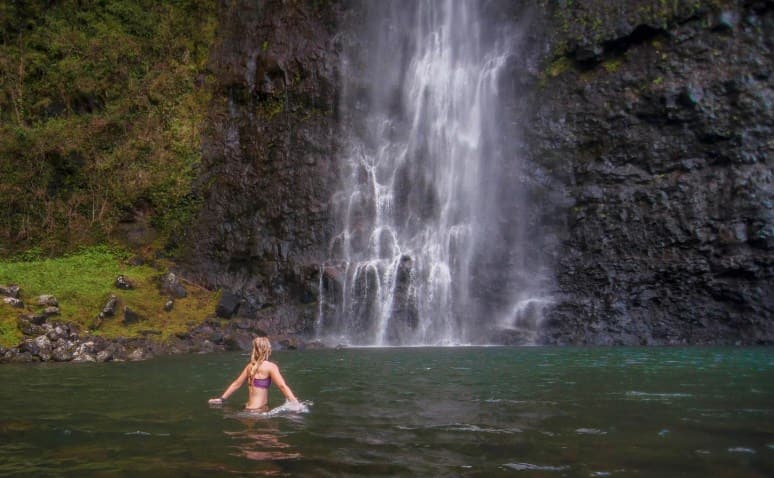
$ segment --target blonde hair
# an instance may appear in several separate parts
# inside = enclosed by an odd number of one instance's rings
[[[252,381],[262,362],[267,361],[271,353],[271,345],[269,339],[266,337],[256,337],[253,342],[253,345],[250,362],[249,375],[250,381]]]

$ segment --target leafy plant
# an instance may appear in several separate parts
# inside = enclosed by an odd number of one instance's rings
[[[38,1],[1,3],[0,10],[0,176],[0,201],[7,206],[0,210],[0,256],[12,256],[33,245],[48,256],[121,237],[115,226],[139,215],[149,218],[162,239],[175,235],[191,217],[198,204],[191,196],[191,186],[200,157],[200,135],[209,94],[206,65],[215,27],[215,1],[183,0],[160,2],[145,0],[65,0],[60,2]]]

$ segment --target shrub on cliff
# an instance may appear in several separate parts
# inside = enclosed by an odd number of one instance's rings
[[[200,128],[208,97],[205,69],[215,24],[215,2],[191,0],[164,2],[143,0],[57,1],[2,2],[0,8],[0,187],[0,255],[10,255],[34,245],[53,254],[114,237],[142,242],[171,236],[197,205],[189,190],[199,158]],[[137,234],[137,227],[117,227],[128,222],[149,229],[151,233]]]

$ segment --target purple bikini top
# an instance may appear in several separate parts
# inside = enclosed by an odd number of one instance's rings
[[[272,383],[271,378],[272,377],[268,377],[263,379],[258,378],[254,378],[253,381],[253,387],[260,388],[268,389]]]

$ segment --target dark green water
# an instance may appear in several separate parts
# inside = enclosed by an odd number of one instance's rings
[[[444,349],[359,349],[287,352],[273,355],[299,398],[313,401],[309,413],[262,417],[240,411],[244,390],[224,408],[207,407],[206,399],[219,394],[247,360],[242,354],[178,356],[137,363],[0,366],[0,476],[241,476],[245,475],[336,476],[661,476],[774,477],[774,348],[448,348]],[[283,400],[276,388],[271,389],[271,405],[280,405]]]

